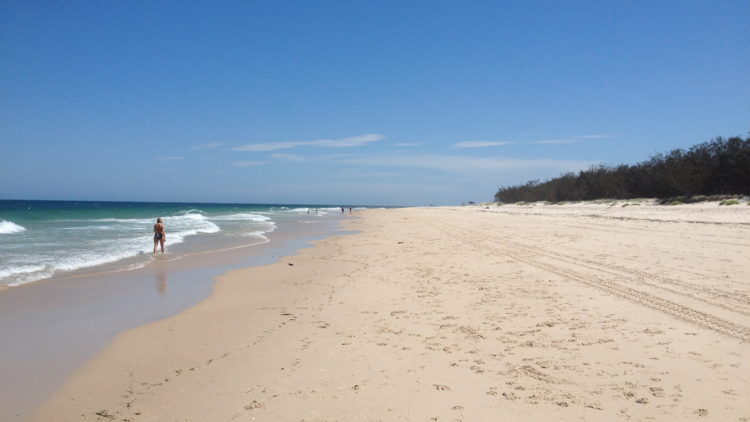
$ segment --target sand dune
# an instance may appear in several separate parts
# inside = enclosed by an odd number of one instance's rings
[[[345,224],[361,233],[327,239],[278,264],[235,271],[218,278],[210,298],[178,316],[121,334],[100,356],[77,372],[57,395],[38,410],[32,420],[205,421],[255,420],[304,421],[673,420],[750,420],[750,235],[750,207],[721,208],[706,204],[680,207],[612,207],[604,205],[470,207],[369,210]]]

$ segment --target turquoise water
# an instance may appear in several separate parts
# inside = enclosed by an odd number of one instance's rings
[[[181,259],[193,253],[241,248],[268,242],[267,234],[286,222],[317,223],[327,215],[342,212],[339,206],[322,206],[257,204],[153,203],[121,202],[31,201],[0,200],[0,285],[14,286],[54,277],[73,276],[96,272],[119,271],[143,267],[158,259],[153,256],[153,227],[158,217],[163,217],[167,234],[166,259]]]

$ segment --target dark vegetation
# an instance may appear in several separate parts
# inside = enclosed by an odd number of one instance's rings
[[[577,173],[569,172],[541,183],[537,180],[521,185],[500,188],[494,197],[496,201],[508,203],[543,201],[551,202],[593,200],[600,199],[669,198],[689,202],[702,196],[750,194],[750,136],[744,139],[740,137],[725,139],[721,137],[693,146],[688,150],[676,149],[667,153],[654,155],[648,160],[632,165],[622,164],[617,166],[597,165]]]

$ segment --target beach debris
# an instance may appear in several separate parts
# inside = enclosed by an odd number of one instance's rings
[[[443,391],[449,391],[451,390],[450,387],[449,387],[445,385],[433,384],[436,389],[436,390]]]
[[[288,263],[289,266],[293,266],[293,264],[292,263]]]
[[[104,410],[100,411],[95,413],[95,414],[101,417],[112,420],[116,418],[114,417],[116,416],[109,414],[107,410]]]
[[[665,397],[665,394],[663,388],[659,387],[651,387],[650,390],[654,397]]]
[[[244,405],[245,410],[249,410],[258,409],[264,408],[265,406],[263,402],[259,402],[255,400],[253,400],[253,402],[245,406]]]
[[[509,400],[515,400],[519,398],[512,392],[508,393],[503,391],[502,396]]]

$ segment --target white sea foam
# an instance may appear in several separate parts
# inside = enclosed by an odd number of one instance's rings
[[[23,274],[27,274],[42,271],[45,269],[45,265],[23,265],[25,266],[20,266],[5,268],[0,269],[0,279],[16,275]]]
[[[271,220],[271,218],[259,214],[240,213],[236,214],[232,214],[223,216],[214,216],[209,218],[210,220],[217,221],[243,221],[247,220],[256,221],[267,221]]]
[[[82,227],[71,227],[61,228],[64,230],[117,230],[116,228],[109,226],[84,226]]]
[[[248,237],[252,237],[261,238],[267,240],[269,239],[264,234],[268,232],[262,231],[255,231],[253,232],[248,232],[239,234],[239,236]]]
[[[144,250],[150,251],[153,241],[152,225],[157,221],[154,215],[152,218],[108,218],[86,219],[45,220],[24,227],[12,222],[0,219],[0,234],[20,233],[10,236],[5,236],[0,244],[0,285],[19,285],[86,268],[115,263],[109,270],[116,271],[142,267],[153,260]],[[265,234],[276,230],[275,216],[292,215],[306,212],[307,208],[291,210],[285,207],[268,212],[260,211],[227,213],[223,215],[212,215],[197,209],[186,210],[163,216],[167,234],[167,248],[188,241],[189,236],[204,235],[220,236],[207,244],[221,243],[221,236],[240,236],[258,239],[247,242],[243,247],[253,244],[269,242]],[[124,260],[121,264],[115,262]]]
[[[149,249],[153,242],[151,228],[156,218],[142,219],[128,219],[104,218],[81,220],[53,220],[41,222],[44,235],[39,230],[27,231],[24,227],[8,221],[0,220],[0,234],[5,234],[25,232],[16,240],[15,236],[6,237],[11,243],[0,244],[4,256],[0,258],[0,284],[13,286],[48,278],[59,273],[111,263],[130,258],[145,261],[126,263],[127,268],[139,267],[149,262],[147,258],[135,258],[143,248]],[[221,228],[204,215],[198,214],[199,210],[191,210],[164,217],[167,230],[168,247],[185,242],[187,237],[202,234],[211,234],[221,232]],[[274,230],[275,226],[269,217],[252,214],[240,214],[223,218],[229,225],[234,220],[245,220],[254,227],[237,227],[237,229],[251,231],[250,235],[268,241],[261,233]]]
[[[0,222],[0,234],[10,234],[22,232],[26,230],[24,227],[14,223],[10,221],[2,220]]]

